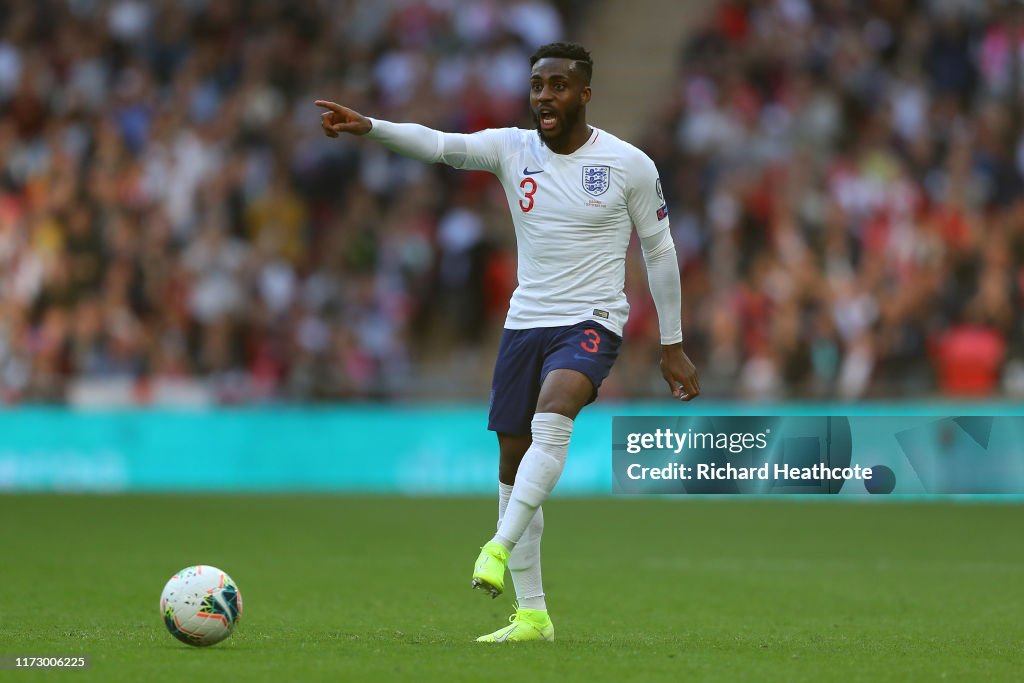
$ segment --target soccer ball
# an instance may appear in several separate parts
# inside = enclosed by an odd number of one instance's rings
[[[230,636],[241,615],[243,607],[242,598],[234,581],[224,572],[212,566],[199,565],[184,568],[169,579],[163,590],[160,601],[160,610],[165,624],[170,633],[179,640],[187,644],[200,647],[209,646],[224,640]]]

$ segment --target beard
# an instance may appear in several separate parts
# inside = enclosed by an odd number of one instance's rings
[[[559,143],[566,140],[580,119],[581,107],[576,106],[565,110],[560,122],[562,124],[560,132],[554,137],[545,137],[544,133],[541,128],[538,113],[531,109],[531,116],[535,125],[537,133],[542,143],[547,146],[554,143],[557,147]]]

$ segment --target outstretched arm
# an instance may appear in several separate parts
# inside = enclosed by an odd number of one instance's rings
[[[366,117],[351,109],[330,101],[317,100],[315,104],[326,109],[321,115],[321,123],[326,136],[337,137],[340,132],[369,137],[397,154],[428,163],[443,163],[461,169],[471,169],[496,171],[499,159],[502,153],[502,139],[498,130],[489,130],[471,134],[444,133],[418,124],[408,123],[397,123]]]
[[[687,402],[700,394],[700,386],[696,369],[683,350],[681,326],[681,289],[678,265],[674,243],[666,219],[658,231],[640,239],[648,274],[649,285],[658,315],[662,347],[660,367],[673,396]]]

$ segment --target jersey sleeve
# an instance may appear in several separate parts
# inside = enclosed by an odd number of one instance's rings
[[[679,269],[675,246],[667,223],[651,234],[640,238],[641,245],[648,273],[649,286],[658,316],[662,345],[676,344],[682,341],[681,322],[681,286]]]
[[[470,170],[485,170],[497,174],[508,149],[515,129],[490,129],[468,134],[446,133],[413,123],[397,123],[371,118],[371,129],[367,137],[377,141],[393,152],[418,160],[433,163],[444,163],[455,168]]]
[[[654,163],[647,155],[638,151],[630,163],[626,199],[628,213],[639,237],[643,238],[654,234],[664,227],[668,225],[668,211],[657,170]]]
[[[481,170],[499,174],[503,159],[507,156],[513,129],[488,129],[467,134],[449,133],[442,133],[442,161],[455,168],[469,170]]]

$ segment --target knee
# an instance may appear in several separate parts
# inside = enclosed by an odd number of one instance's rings
[[[536,413],[554,413],[565,417],[573,421],[583,407],[594,397],[595,388],[591,380],[583,374],[574,370],[564,369],[552,370],[546,377],[537,400]]]
[[[536,413],[554,413],[574,420],[583,406],[563,395],[542,397],[538,401]]]

